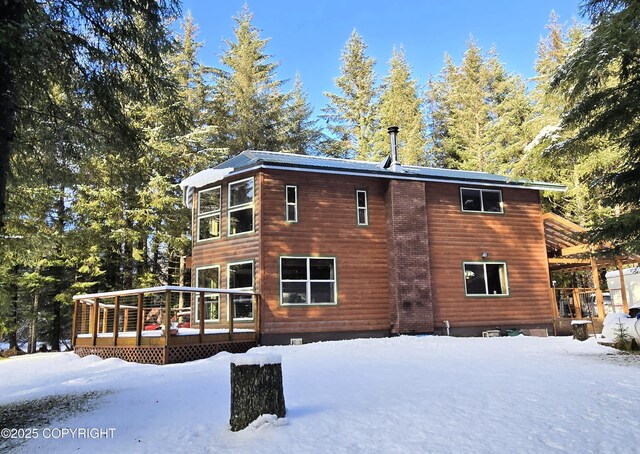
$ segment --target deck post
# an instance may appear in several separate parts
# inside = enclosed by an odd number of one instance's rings
[[[228,301],[230,301],[229,314],[229,341],[233,340],[234,323],[235,313],[235,304],[233,296],[235,295],[231,294],[229,297]]]
[[[129,309],[125,308],[127,309],[124,309],[123,320],[123,332],[124,332],[128,331],[128,325]]]
[[[77,300],[74,300],[74,305],[72,332],[72,346],[75,346],[76,343],[77,333],[78,302]]]
[[[596,260],[592,255],[590,259],[591,261],[592,277],[595,289],[598,314],[598,319],[604,319],[605,316],[604,301],[603,295],[600,283],[600,279]]]
[[[80,328],[81,334],[85,334],[89,333],[89,329],[88,324],[87,315],[86,313],[88,304],[84,303],[81,306],[81,319]]]
[[[621,286],[621,294],[623,306],[623,312],[627,314],[629,310],[627,297],[626,288],[624,277],[624,273],[621,260],[616,258],[616,263],[619,273],[620,280]]]
[[[102,333],[106,333],[107,332],[108,318],[108,308],[104,307],[103,310],[102,330]]]
[[[144,295],[141,293],[139,293],[137,303],[138,304],[136,320],[136,346],[140,346],[141,344],[142,325],[143,317],[143,299]]]
[[[119,317],[120,303],[120,299],[118,295],[117,294],[114,298],[114,311],[113,332],[113,336],[114,346],[117,346],[117,342],[119,327]]]
[[[96,346],[97,333],[98,329],[99,315],[100,310],[99,307],[99,299],[95,297],[94,301],[93,310],[93,317],[91,321],[92,323],[92,346]]]
[[[203,292],[199,292],[198,302],[199,322],[199,344],[202,344],[204,339],[205,321],[205,316],[204,312],[205,302],[204,303],[205,293]]]
[[[261,320],[260,311],[260,306],[261,308],[259,296],[253,293],[252,298],[254,318],[254,326],[256,341],[259,339],[260,325]]]
[[[575,314],[575,318],[578,319],[582,319],[582,312],[580,303],[579,292],[578,288],[574,288],[573,291],[573,301]]]
[[[165,331],[164,333],[165,337],[165,347],[169,345],[170,334],[171,320],[171,290],[165,290],[165,315],[164,319]]]

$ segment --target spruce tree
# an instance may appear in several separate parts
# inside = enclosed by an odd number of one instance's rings
[[[558,69],[551,84],[552,88],[565,95],[569,106],[562,119],[562,127],[575,128],[575,134],[557,147],[565,155],[584,154],[591,155],[589,148],[584,146],[594,140],[612,144],[622,150],[622,155],[613,169],[603,171],[599,178],[592,180],[591,185],[599,184],[604,187],[603,203],[615,211],[615,216],[600,216],[593,231],[592,241],[609,240],[631,252],[640,253],[640,187],[637,183],[640,179],[640,78],[640,29],[637,24],[640,13],[640,5],[637,1],[625,0],[590,0],[584,3],[583,11],[591,19],[592,31]]]
[[[313,154],[318,152],[320,146],[324,139],[324,135],[321,130],[317,125],[317,120],[312,118],[313,112],[313,108],[309,103],[306,95],[303,90],[303,86],[299,75],[297,73],[294,84],[294,88],[285,107],[285,118],[282,141],[283,145],[282,151],[289,151],[294,153],[309,154]]]
[[[323,110],[322,118],[326,120],[328,129],[332,135],[334,140],[327,143],[323,152],[333,156],[354,158],[366,160],[376,158],[380,154],[374,149],[375,139],[375,134],[378,128],[376,110],[377,96],[376,77],[374,71],[375,60],[366,55],[367,46],[359,34],[354,29],[346,44],[341,56],[342,65],[340,69],[341,75],[334,80],[338,93],[325,92],[325,96],[329,98],[329,102]]]
[[[387,130],[388,126],[398,126],[402,132],[398,135],[398,151],[400,164],[411,165],[426,164],[426,138],[426,127],[422,111],[422,101],[418,93],[418,86],[416,80],[412,78],[411,69],[406,59],[402,47],[398,52],[394,47],[389,64],[389,71],[382,84],[380,100],[378,111],[380,127],[376,135],[376,142],[375,151],[378,155],[376,159],[389,154],[389,141]]]
[[[236,25],[234,32],[235,40],[225,40],[226,49],[221,58],[221,63],[229,70],[215,69],[215,94],[218,113],[221,140],[233,155],[248,149],[277,151],[287,146],[282,143],[281,128],[285,127],[285,109],[288,97],[281,90],[283,82],[277,79],[275,75],[278,64],[270,61],[270,56],[264,53],[268,40],[260,37],[260,31],[252,23],[253,16],[245,4],[243,11],[234,18]]]
[[[520,130],[528,116],[530,107],[526,98],[524,83],[520,77],[507,72],[494,49],[484,55],[472,37],[460,65],[456,66],[449,56],[445,56],[445,66],[437,78],[431,80],[427,96],[431,118],[430,139],[430,151],[439,165],[451,168],[503,173],[510,173],[518,158],[525,143]]]

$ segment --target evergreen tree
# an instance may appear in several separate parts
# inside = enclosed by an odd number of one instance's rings
[[[125,2],[106,2],[99,0],[86,0],[81,2],[20,0],[8,0],[0,4],[0,140],[0,231],[4,223],[7,181],[10,172],[10,158],[22,139],[17,133],[29,118],[38,123],[61,120],[79,125],[84,124],[84,119],[76,117],[73,112],[59,111],[61,105],[53,98],[36,110],[28,98],[34,95],[45,101],[52,87],[79,103],[92,104],[111,125],[112,134],[134,141],[136,137],[128,126],[123,104],[117,98],[122,92],[140,99],[156,93],[165,86],[164,79],[165,69],[160,56],[169,44],[163,22],[178,9],[175,0],[160,1],[136,0]],[[125,82],[122,76],[125,69],[137,71],[138,78]]]
[[[295,153],[308,154],[316,153],[324,139],[324,135],[317,125],[317,120],[312,119],[313,108],[307,100],[307,97],[302,88],[302,82],[298,73],[295,79],[294,88],[286,106],[286,118],[284,132],[282,139],[284,148],[281,151],[290,151]]]
[[[594,140],[610,143],[622,150],[622,156],[613,169],[607,171],[599,178],[592,181],[592,185],[597,184],[604,186],[604,204],[616,212],[617,216],[601,216],[593,230],[592,241],[608,240],[625,247],[628,252],[640,252],[640,187],[637,183],[640,179],[640,78],[640,29],[637,24],[640,13],[640,5],[637,1],[623,0],[589,0],[584,5],[584,12],[589,15],[593,30],[579,45],[558,70],[551,85],[566,96],[569,107],[562,119],[563,127],[575,128],[575,134],[557,147],[565,154],[591,153],[585,145]]]
[[[347,42],[341,56],[341,75],[334,80],[338,93],[324,93],[329,99],[329,104],[324,108],[322,117],[327,121],[328,129],[333,135],[335,140],[328,142],[325,147],[324,153],[339,157],[352,157],[365,160],[375,159],[379,155],[374,148],[375,134],[377,130],[376,111],[377,93],[376,80],[374,69],[375,60],[365,54],[367,46],[360,35],[354,30]]]
[[[517,160],[525,143],[520,131],[530,111],[523,81],[519,76],[508,74],[493,48],[486,56],[472,38],[460,66],[456,66],[449,56],[445,56],[445,66],[437,79],[431,81],[428,93],[430,112],[432,118],[430,136],[431,151],[437,163],[445,167],[501,173],[509,173]]]
[[[245,4],[243,11],[234,18],[237,25],[234,31],[235,41],[225,41],[227,48],[221,58],[221,62],[229,70],[215,69],[215,87],[216,105],[221,123],[221,140],[233,155],[248,149],[277,151],[287,147],[281,142],[284,135],[281,131],[285,126],[285,113],[288,96],[281,92],[282,81],[276,79],[275,74],[278,64],[269,61],[271,57],[263,52],[268,40],[260,38],[260,32],[252,23],[253,16]]]
[[[412,78],[411,69],[406,60],[403,48],[398,51],[394,48],[389,63],[389,71],[383,82],[378,111],[379,118],[378,123],[380,127],[377,133],[375,150],[380,158],[388,154],[389,142],[387,131],[388,126],[398,126],[402,132],[398,137],[398,148],[399,160],[402,164],[413,165],[426,164],[426,140],[425,133],[426,127],[422,112],[422,101],[419,96],[417,82]]]

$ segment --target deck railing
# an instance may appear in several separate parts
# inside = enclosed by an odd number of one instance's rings
[[[189,287],[163,286],[74,296],[73,341],[74,346],[127,346],[131,347],[180,345],[239,340],[256,340],[259,332],[259,295],[249,291]]]

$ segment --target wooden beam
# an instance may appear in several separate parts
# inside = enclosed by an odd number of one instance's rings
[[[549,264],[577,264],[590,265],[590,259],[570,258],[556,257],[548,258]]]
[[[254,318],[254,327],[256,338],[256,342],[259,338],[260,326],[261,317],[260,316],[260,300],[259,296],[254,294],[252,298]]]
[[[575,313],[575,318],[578,319],[582,319],[582,314],[580,301],[579,292],[578,288],[574,288],[572,294],[573,292],[573,301]]]
[[[79,302],[78,301],[74,301],[74,306],[73,319],[72,324],[73,322],[72,329],[72,346],[75,346],[77,335],[77,324],[78,310],[78,306]]]
[[[598,319],[604,319],[605,315],[603,295],[601,288],[599,274],[596,260],[593,256],[590,258],[591,262],[591,268],[593,281],[595,289],[597,307],[598,309]]]
[[[106,333],[107,329],[108,321],[108,310],[107,308],[103,308],[103,312],[102,329],[102,333]]]
[[[171,320],[171,290],[165,290],[165,315],[164,319],[165,333],[165,347],[169,345],[170,334]]]
[[[205,296],[204,292],[199,292],[198,301],[199,323],[199,343],[202,344],[204,339],[205,325]],[[220,303],[217,310],[220,311]]]
[[[622,267],[622,263],[620,259],[617,259],[617,266],[619,273],[620,280],[621,286],[621,294],[623,306],[623,311],[624,313],[628,313],[628,301],[627,297],[625,281],[624,276],[624,272]]]
[[[141,344],[142,325],[143,321],[143,300],[144,294],[140,293],[137,301],[138,305],[136,317],[136,346],[140,346]]]
[[[234,321],[235,315],[235,304],[233,299],[233,295],[229,295],[228,301],[230,301],[230,306],[229,310],[230,314],[229,319],[229,341],[233,340]]]
[[[98,329],[99,317],[100,310],[98,302],[98,298],[97,297],[94,301],[94,306],[93,304],[92,309],[93,317],[91,321],[92,323],[92,346],[96,346],[97,333]]]
[[[567,247],[561,249],[560,252],[562,256],[568,256],[583,253],[590,253],[591,251],[590,246],[586,244],[579,244],[579,245]]]
[[[119,327],[119,321],[120,301],[120,297],[115,295],[114,300],[114,310],[113,333],[113,338],[114,346],[117,346],[117,342]]]

